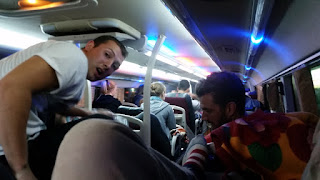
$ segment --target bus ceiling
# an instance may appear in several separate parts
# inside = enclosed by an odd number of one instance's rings
[[[276,1],[272,0],[202,0],[198,1],[186,0],[137,0],[133,1],[121,0],[106,0],[102,1],[90,0],[64,0],[50,8],[46,8],[37,0],[1,0],[0,5],[0,49],[21,49],[36,43],[52,38],[58,39],[64,36],[84,35],[88,38],[95,33],[112,33],[123,41],[140,40],[140,45],[132,48],[128,58],[118,73],[133,76],[141,77],[145,75],[137,73],[146,72],[146,66],[159,35],[163,34],[166,38],[157,56],[153,74],[160,80],[164,77],[172,81],[177,81],[183,77],[193,81],[197,81],[207,76],[211,72],[225,70],[237,73],[248,87],[259,84],[292,66],[302,61],[306,58],[318,52],[320,39],[317,35],[320,29],[318,14],[320,7],[320,2],[312,0],[299,1],[287,0]],[[124,23],[129,29],[115,32],[114,26],[110,28],[101,28],[101,25],[108,25],[105,19],[114,19],[117,25]],[[138,68],[139,72],[129,72],[130,67]],[[20,40],[24,40],[23,44],[18,44]]]

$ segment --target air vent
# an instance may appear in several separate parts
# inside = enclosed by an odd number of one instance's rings
[[[36,15],[53,11],[65,10],[68,9],[81,8],[86,7],[90,5],[97,5],[99,1],[95,0],[53,0],[55,1],[49,0],[1,0],[0,3],[0,16],[13,17],[22,17]]]

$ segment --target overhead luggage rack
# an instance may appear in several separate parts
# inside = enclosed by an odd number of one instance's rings
[[[47,23],[43,24],[40,25],[42,32],[53,36],[57,36],[80,35],[87,34],[108,33],[118,33],[127,34],[127,35],[132,37],[132,39],[140,39],[141,35],[141,33],[137,30],[125,23],[117,19],[109,18],[99,18],[97,19],[89,19],[71,20],[56,22]]]
[[[49,39],[53,40],[66,41],[71,41],[75,43],[85,43],[89,40],[95,39],[97,37],[104,35],[109,35],[114,37],[123,42],[124,45],[140,51],[142,51],[146,46],[147,36],[143,35],[137,30],[125,23],[117,19],[109,18],[98,18],[96,19],[69,20],[65,21],[53,22],[42,24],[41,23],[40,27],[43,33],[47,34],[52,35]]]

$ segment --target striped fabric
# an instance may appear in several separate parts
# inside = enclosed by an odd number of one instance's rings
[[[191,141],[187,149],[182,162],[183,166],[193,170],[204,170],[204,165],[208,156],[208,151],[206,142],[203,135],[199,135],[194,138]]]

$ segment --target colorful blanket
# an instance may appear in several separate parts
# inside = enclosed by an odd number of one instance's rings
[[[207,143],[214,142],[215,147],[214,151],[226,168],[226,173],[231,172],[241,172],[249,170],[261,175],[265,179],[300,179],[307,162],[309,160],[312,149],[312,137],[318,118],[318,117],[310,113],[303,113],[305,112],[283,114],[277,113],[265,113],[261,111],[257,111],[251,115],[241,119],[237,119],[214,130],[210,134],[206,136]]]
[[[313,148],[311,156],[305,169],[301,179],[304,180],[316,180],[320,179],[320,170],[319,172],[320,166],[320,122],[318,122],[315,132],[313,136],[313,142],[312,142],[315,147]]]

